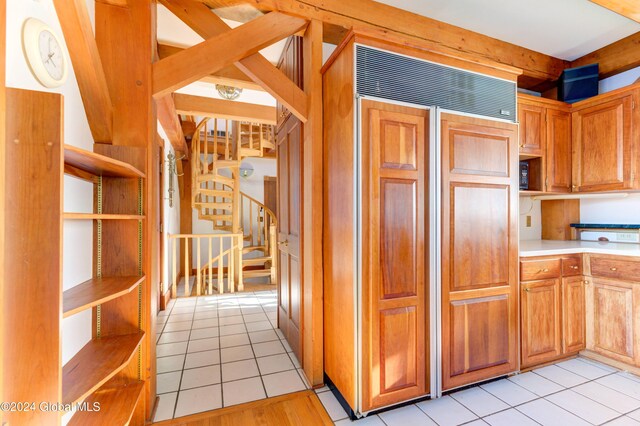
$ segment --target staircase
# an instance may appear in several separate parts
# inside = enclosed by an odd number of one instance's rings
[[[236,234],[242,234],[244,243],[242,247],[241,260],[242,277],[247,278],[268,277],[273,285],[276,281],[276,215],[262,203],[240,191],[241,170],[240,166],[243,159],[249,157],[262,157],[266,150],[275,149],[275,138],[274,127],[269,125],[213,118],[206,118],[197,125],[192,139],[191,156],[192,184],[192,207],[197,210],[199,219],[212,222],[213,231]],[[206,270],[214,258],[200,265],[202,273]],[[227,274],[232,265],[225,265],[226,270],[218,273]],[[223,278],[215,276],[216,280]]]

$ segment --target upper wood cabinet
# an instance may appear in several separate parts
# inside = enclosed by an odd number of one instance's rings
[[[517,126],[510,124],[442,113],[441,133],[442,161],[442,369],[443,390],[447,390],[515,371],[517,367],[518,284],[517,223]]]
[[[302,57],[303,53],[302,44],[302,37],[296,36],[290,36],[287,40],[279,61],[276,67],[292,81],[301,88],[303,87],[303,80]],[[277,112],[277,127],[279,127],[283,124],[290,114],[290,111],[282,104],[278,102],[276,110]]]
[[[570,105],[563,102],[522,94],[518,94],[519,120],[519,150],[521,159],[529,162],[529,168],[530,190],[545,192],[571,192],[571,122]]]
[[[546,149],[544,161],[545,165],[545,178],[544,187],[546,192],[555,192],[562,193],[571,192],[572,178],[571,126],[571,116],[568,106],[563,108],[546,108]]]
[[[573,147],[573,166],[572,187],[574,192],[610,191],[637,188],[636,175],[640,159],[638,159],[638,130],[639,124],[637,107],[638,90],[635,86],[599,96],[574,104],[572,109]]]
[[[546,133],[545,118],[545,110],[544,106],[539,104],[535,101],[531,101],[521,95],[518,104],[518,117],[520,125],[520,130],[519,145],[521,154],[540,156],[544,155]]]

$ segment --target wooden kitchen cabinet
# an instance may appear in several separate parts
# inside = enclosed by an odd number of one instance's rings
[[[571,134],[571,116],[568,105],[564,106],[560,105],[556,108],[546,108],[546,132],[545,171],[545,180],[544,187],[546,192],[559,193],[564,193],[571,192],[572,178],[572,157]]]
[[[521,283],[520,288],[521,330],[521,368],[527,368],[572,355],[585,348],[585,279],[582,275],[582,256],[578,255],[555,256],[536,258],[522,258],[520,264]]]
[[[571,106],[566,103],[544,98],[519,93],[518,97],[519,119],[519,150],[521,160],[529,162],[529,189],[542,192],[565,193],[571,191],[572,166],[571,133]]]
[[[635,85],[579,102],[573,105],[572,112],[573,163],[572,170],[572,186],[573,192],[611,191],[637,188],[636,174],[640,160],[638,156],[638,130],[639,124],[638,111],[635,105],[638,101],[639,86]]]
[[[612,359],[633,365],[638,365],[640,358],[639,353],[640,336],[637,336],[638,322],[639,284],[594,277],[590,282],[587,300],[587,305],[589,321],[588,326],[588,349]]]
[[[521,327],[522,331],[521,346],[522,367],[543,363],[561,356],[563,352],[562,343],[563,322],[562,313],[562,288],[560,278],[522,283],[521,287]]]
[[[521,154],[537,156],[543,156],[545,147],[546,132],[545,119],[545,110],[544,106],[539,104],[536,100],[531,100],[532,96],[519,95],[518,110],[518,118],[520,125],[519,150]]]
[[[585,348],[586,342],[586,323],[585,300],[585,284],[587,282],[583,276],[574,276],[562,279],[562,311],[563,345],[562,349],[564,354],[576,353]]]

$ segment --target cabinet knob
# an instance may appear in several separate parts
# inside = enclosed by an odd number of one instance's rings
[[[526,292],[530,292],[530,289],[528,288],[524,288],[525,293]]]
[[[584,280],[583,282],[586,286],[587,285],[590,283],[588,280]]]
[[[540,273],[544,273],[549,272],[549,269],[545,268],[543,269],[541,269],[537,272]]]
[[[578,268],[579,267],[575,265],[571,265],[571,269],[577,270]]]
[[[617,267],[611,267],[610,270],[613,271],[617,271]]]

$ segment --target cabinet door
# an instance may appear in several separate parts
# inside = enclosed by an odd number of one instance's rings
[[[585,278],[581,276],[574,276],[576,277],[564,278],[562,284],[562,313],[563,317],[562,321],[563,329],[563,353],[567,354],[577,352],[585,348],[586,334],[586,327],[585,323],[586,319],[585,306]]]
[[[560,279],[526,282],[521,283],[521,322],[522,366],[525,367],[546,362],[558,357],[562,354],[562,315],[561,302],[562,296]]]
[[[587,348],[606,356],[630,364],[636,364],[639,359],[638,349],[639,337],[636,336],[638,328],[638,314],[633,312],[638,310],[638,285],[634,284],[593,277],[587,291]]]
[[[518,263],[517,241],[518,167],[517,126],[509,124],[443,113],[441,130],[442,160],[442,362],[443,389],[446,390],[515,371],[517,367]]]
[[[518,116],[520,125],[519,138],[520,153],[537,156],[543,156],[544,150],[546,133],[545,120],[545,108],[541,106],[526,104],[528,103],[519,103],[518,107],[519,109]]]
[[[572,155],[571,144],[571,115],[568,111],[564,111],[552,109],[547,109],[546,116],[547,147],[546,152],[546,173],[545,190],[548,192],[557,192],[562,193],[571,192],[571,180],[572,176],[571,159]]]
[[[573,192],[584,192],[629,189],[632,185],[632,162],[637,162],[632,157],[632,115],[633,95],[628,95],[623,97],[600,103],[577,110],[572,114],[573,138]]]
[[[363,391],[362,400],[363,412],[428,394],[427,368],[429,364],[427,332],[429,330],[426,299],[429,281],[425,271],[425,213],[428,209],[425,198],[426,151],[428,130],[428,111],[378,102],[362,101],[362,189],[363,217],[362,230],[363,262],[362,271]]]

